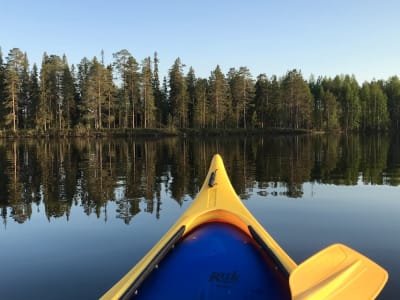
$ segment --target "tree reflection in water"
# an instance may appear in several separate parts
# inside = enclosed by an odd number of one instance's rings
[[[117,205],[116,216],[128,224],[142,210],[160,217],[161,192],[165,191],[181,205],[186,198],[193,198],[200,189],[212,155],[217,152],[222,155],[232,182],[238,194],[245,200],[255,187],[261,190],[260,195],[274,196],[284,194],[289,197],[297,198],[303,196],[303,183],[308,182],[328,183],[338,185],[355,185],[359,183],[370,184],[400,185],[400,149],[399,137],[390,137],[386,135],[364,136],[344,135],[322,135],[270,136],[239,138],[206,138],[120,139],[89,139],[35,140],[23,139],[16,141],[0,140],[0,213],[4,223],[11,219],[19,223],[28,222],[35,206],[43,205],[47,219],[62,217],[69,218],[72,206],[80,206],[85,214],[107,219],[107,202],[114,201]]]

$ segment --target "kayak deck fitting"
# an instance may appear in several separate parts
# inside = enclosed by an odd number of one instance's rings
[[[379,293],[388,279],[388,274],[384,269],[366,257],[344,245],[336,244],[326,248],[298,266],[259,223],[239,199],[230,182],[221,157],[217,153],[213,158],[205,181],[199,193],[190,206],[153,248],[118,282],[101,298],[104,299],[282,299],[374,299]]]

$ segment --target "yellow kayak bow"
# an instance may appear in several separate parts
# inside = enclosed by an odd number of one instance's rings
[[[255,242],[261,250],[269,256],[288,281],[292,299],[373,299],[378,295],[388,279],[388,273],[381,267],[366,257],[343,245],[337,244],[330,246],[311,257],[298,266],[259,223],[243,204],[234,190],[226,172],[221,156],[216,154],[213,158],[205,181],[199,193],[191,205],[152,249],[119,281],[100,299],[128,299],[134,296],[140,288],[142,284],[174,246],[195,229],[204,224],[218,222],[229,224],[237,228]]]

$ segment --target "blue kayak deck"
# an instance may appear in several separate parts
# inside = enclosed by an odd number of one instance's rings
[[[135,299],[276,299],[291,299],[287,280],[276,267],[273,262],[252,239],[234,226],[223,223],[208,223],[197,228],[183,238],[176,246],[160,263],[158,268],[154,270],[138,289]]]

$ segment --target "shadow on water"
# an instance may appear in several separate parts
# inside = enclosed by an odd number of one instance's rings
[[[46,218],[50,220],[63,216],[69,219],[71,207],[80,206],[85,214],[107,219],[107,202],[116,202],[117,217],[128,224],[141,209],[140,203],[145,203],[144,212],[160,215],[160,192],[164,188],[181,206],[186,197],[194,197],[200,188],[212,155],[217,152],[222,155],[233,184],[241,198],[246,199],[253,189],[257,188],[259,194],[272,196],[283,195],[294,198],[302,197],[304,183],[311,182],[322,184],[347,185],[366,184],[399,186],[400,182],[400,147],[399,138],[382,135],[371,136],[345,135],[327,135],[307,136],[295,136],[203,139],[199,138],[169,138],[153,140],[143,139],[128,140],[122,139],[26,140],[12,141],[0,140],[0,210],[4,224],[11,219],[22,224],[31,218],[33,208],[43,204]]]

